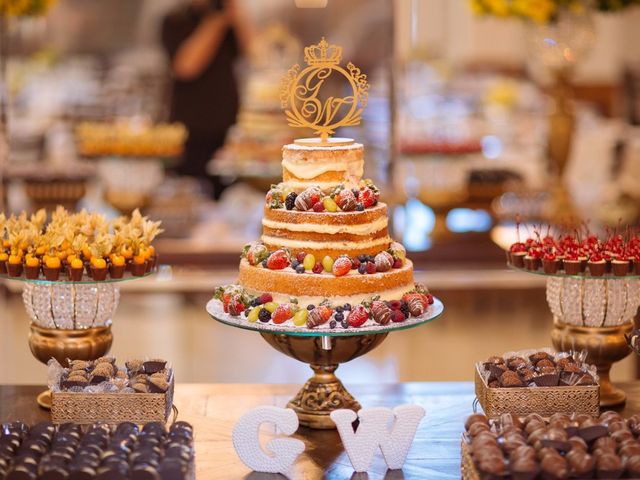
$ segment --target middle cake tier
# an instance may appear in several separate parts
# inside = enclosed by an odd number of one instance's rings
[[[388,232],[388,217],[386,204],[378,203],[377,205],[364,211],[342,212],[305,212],[265,207],[262,223],[263,229],[261,240],[270,250],[285,248],[296,254],[300,252],[313,253],[317,259],[327,255],[334,258],[345,254],[354,257],[362,254],[373,255],[389,248],[391,241]]]
[[[406,258],[402,267],[387,271],[364,275],[353,269],[346,276],[337,277],[331,274],[297,273],[290,267],[280,270],[272,270],[258,266],[253,266],[245,259],[241,259],[238,283],[250,293],[258,296],[263,293],[270,293],[276,302],[288,302],[294,297],[300,306],[305,306],[309,304],[317,304],[324,299],[329,299],[336,303],[347,303],[356,304],[365,301],[370,301],[372,296],[379,296],[381,300],[396,300],[415,288],[413,277],[413,263]]]

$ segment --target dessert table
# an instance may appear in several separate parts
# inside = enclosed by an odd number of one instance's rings
[[[460,437],[466,417],[471,413],[474,391],[473,382],[423,382],[381,385],[349,385],[350,389],[365,407],[378,406],[394,407],[408,402],[423,405],[427,413],[419,429],[402,471],[388,471],[381,455],[377,455],[368,474],[354,474],[336,431],[313,430],[301,427],[295,436],[305,442],[306,448],[294,467],[294,478],[309,480],[324,478],[399,479],[460,479]],[[198,480],[244,478],[253,480],[283,478],[276,475],[253,473],[240,462],[233,449],[231,434],[233,427],[241,415],[256,406],[267,405],[285,406],[287,402],[298,390],[298,385],[234,384],[177,384],[175,392],[175,405],[179,411],[178,418],[194,424],[196,437],[196,471]],[[18,419],[31,423],[49,419],[49,413],[39,408],[33,399],[42,386],[22,386],[0,385],[0,423]],[[621,414],[626,417],[640,412],[640,382],[620,384],[627,394],[627,403]],[[267,436],[269,427],[263,427]]]

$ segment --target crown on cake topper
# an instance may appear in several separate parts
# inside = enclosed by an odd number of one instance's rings
[[[289,70],[283,81],[280,98],[290,126],[312,129],[320,138],[302,139],[295,140],[296,143],[306,145],[343,145],[353,143],[351,139],[330,138],[339,127],[359,125],[361,118],[361,114],[367,102],[369,86],[365,75],[350,61],[345,68],[340,65],[342,58],[342,47],[328,43],[323,36],[318,44],[305,47],[304,56],[307,67],[301,70],[300,65],[296,64]],[[343,76],[348,81],[352,94],[344,97],[329,96],[324,100],[319,97],[326,81],[334,74]]]

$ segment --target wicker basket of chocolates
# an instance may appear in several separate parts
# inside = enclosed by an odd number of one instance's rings
[[[72,422],[82,424],[101,422],[112,424],[123,422],[131,422],[141,424],[152,422],[166,422],[172,410],[174,387],[174,374],[166,361],[160,359],[127,361],[124,368],[117,367],[114,357],[104,357],[94,361],[70,360],[68,368],[63,368],[53,359],[49,365],[49,383],[52,393],[51,417],[54,423]]]
[[[546,420],[536,413],[522,417],[508,413],[490,419],[481,414],[472,414],[466,421],[461,446],[461,471],[463,480],[496,479],[547,479],[640,478],[640,415],[635,415],[627,419],[622,418],[618,412],[608,411],[599,416],[557,413]]]
[[[487,415],[494,416],[508,412],[520,415],[535,413],[547,417],[557,413],[578,413],[597,415],[599,411],[599,388],[595,367],[587,365],[580,354],[554,353],[548,349],[542,349],[508,353],[502,356],[492,356],[487,361],[476,364],[475,375],[475,390],[478,401]]]

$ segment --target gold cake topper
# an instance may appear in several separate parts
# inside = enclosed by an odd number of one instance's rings
[[[367,102],[369,85],[364,74],[350,61],[345,68],[340,65],[342,58],[342,47],[330,44],[323,37],[318,44],[305,47],[304,56],[307,67],[301,70],[300,65],[296,64],[289,70],[283,81],[280,98],[290,126],[312,129],[320,138],[295,140],[298,144],[325,145],[349,144],[354,141],[349,139],[331,139],[330,137],[339,127],[359,125],[361,118],[361,114]],[[323,101],[319,96],[324,84],[332,74],[342,75],[349,83],[352,93],[344,97],[330,96]]]

